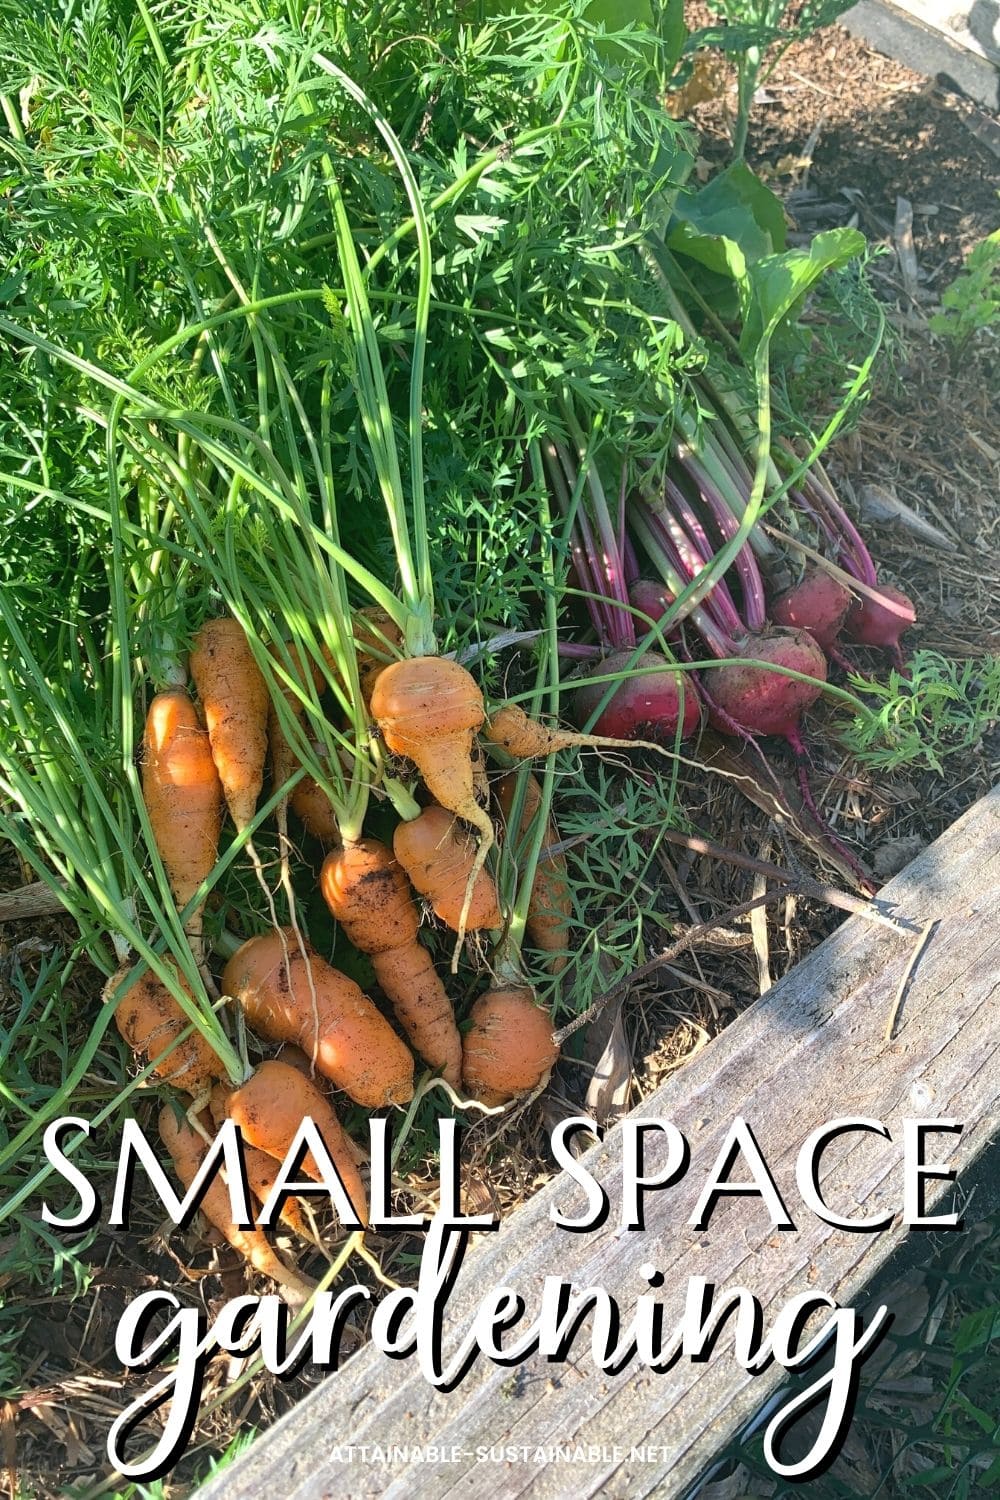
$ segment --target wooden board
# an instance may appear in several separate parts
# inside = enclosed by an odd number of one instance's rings
[[[778,1308],[800,1291],[823,1289],[848,1305],[907,1236],[900,1223],[902,1118],[954,1117],[966,1124],[957,1146],[940,1138],[931,1158],[965,1170],[995,1134],[1000,1107],[1000,789],[978,804],[880,893],[902,917],[937,924],[912,976],[894,1040],[885,1041],[886,1020],[913,953],[913,941],[854,916],[642,1105],[638,1115],[673,1119],[691,1142],[692,1166],[678,1186],[647,1196],[646,1232],[618,1234],[614,1214],[600,1232],[571,1235],[548,1222],[551,1205],[579,1213],[583,1195],[565,1177],[554,1180],[472,1249],[449,1301],[445,1350],[466,1330],[484,1291],[505,1284],[519,1291],[533,1317],[545,1275],[608,1288],[629,1318],[636,1295],[649,1290],[638,1269],[650,1261],[663,1272],[668,1322],[677,1322],[689,1276],[750,1288],[762,1301],[768,1329]],[[390,1361],[368,1346],[329,1378],[200,1494],[210,1500],[279,1495],[285,1500],[378,1496],[393,1500],[512,1500],[516,1496],[682,1496],[720,1447],[758,1410],[783,1376],[779,1368],[751,1379],[731,1357],[726,1338],[707,1363],[680,1362],[663,1375],[634,1364],[618,1378],[597,1374],[589,1362],[589,1341],[578,1341],[567,1365],[530,1361],[513,1371],[479,1361],[450,1395],[436,1393],[410,1361]],[[735,1115],[750,1121],[797,1225],[797,1233],[776,1233],[756,1200],[725,1200],[703,1233],[685,1225]],[[896,1213],[890,1230],[876,1235],[836,1232],[804,1209],[795,1191],[794,1164],[799,1147],[814,1127],[847,1114],[884,1120],[893,1142],[857,1133],[841,1137],[823,1155],[820,1181],[828,1204],[844,1214]],[[444,1464],[337,1460],[331,1450],[348,1445],[444,1445],[460,1455]],[[622,1133],[618,1128],[583,1159],[618,1203]],[[597,1445],[595,1461],[540,1465],[532,1450],[550,1444]],[[504,1462],[476,1461],[477,1447],[527,1449]],[[662,1457],[631,1460],[630,1446],[662,1448]],[[937,1202],[947,1185],[928,1181],[926,1203]]]
[[[952,0],[952,3],[943,5],[940,0],[891,0],[894,5],[910,14],[925,25],[939,31],[953,43],[977,53],[1000,66],[1000,7],[995,0]]]
[[[861,0],[838,19],[847,30],[925,76],[945,80],[958,87],[967,97],[992,110],[1000,109],[1000,0],[955,0],[946,6],[942,0]]]

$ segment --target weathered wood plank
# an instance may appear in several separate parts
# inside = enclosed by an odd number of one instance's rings
[[[849,32],[929,78],[942,78],[990,111],[1000,106],[1000,12],[996,0],[956,0],[947,8],[938,0],[859,0],[838,20]],[[989,130],[982,138],[992,148]]]
[[[639,1115],[672,1119],[691,1141],[692,1167],[679,1185],[648,1198],[645,1233],[616,1234],[614,1207],[608,1226],[590,1234],[568,1234],[548,1222],[553,1203],[578,1213],[583,1195],[569,1180],[556,1179],[473,1248],[449,1300],[445,1348],[455,1347],[486,1290],[504,1284],[519,1291],[532,1318],[546,1274],[610,1290],[629,1318],[637,1295],[649,1290],[638,1269],[650,1261],[664,1274],[663,1298],[669,1325],[679,1317],[689,1276],[703,1275],[721,1288],[741,1284],[761,1298],[768,1328],[777,1309],[798,1292],[819,1288],[849,1304],[906,1236],[901,1223],[901,1120],[905,1117],[955,1117],[966,1126],[947,1163],[964,1170],[996,1133],[1000,1093],[1000,789],[974,808],[882,891],[912,921],[939,920],[913,978],[893,1041],[884,1040],[886,1020],[912,952],[912,940],[853,917],[642,1105]],[[238,1500],[276,1492],[289,1500],[368,1496],[512,1500],[515,1496],[680,1496],[722,1444],[758,1409],[783,1375],[779,1368],[752,1379],[729,1357],[726,1339],[706,1365],[682,1361],[663,1375],[634,1364],[618,1378],[596,1374],[582,1340],[565,1366],[530,1360],[515,1373],[479,1361],[455,1391],[443,1396],[423,1380],[413,1361],[393,1362],[366,1348],[254,1445],[247,1455],[201,1492],[207,1500]],[[733,1117],[749,1119],[798,1227],[797,1233],[775,1233],[757,1200],[724,1201],[703,1234],[686,1225]],[[840,1234],[803,1210],[793,1186],[795,1155],[812,1128],[845,1114],[885,1120],[894,1142],[855,1133],[833,1142],[822,1158],[820,1185],[832,1209],[852,1215],[894,1212],[892,1229],[877,1235]],[[348,1444],[436,1444],[466,1455],[453,1462],[421,1465],[331,1462],[331,1448]],[[609,1451],[592,1463],[476,1462],[476,1448],[510,1445],[533,1449],[553,1442],[626,1448],[624,1461]],[[617,1204],[622,1174],[621,1131],[614,1131],[584,1159]],[[630,1461],[628,1449],[646,1444],[664,1448],[660,1461]],[[937,1202],[946,1184],[927,1182],[927,1203]]]
[[[891,4],[909,14],[926,26],[939,32],[954,44],[970,49],[1000,66],[1000,11],[995,0],[954,0],[949,6],[942,6],[941,0],[890,0]]]
[[[44,882],[38,881],[8,892],[0,893],[0,922],[16,921],[34,917],[57,914],[65,911],[65,905],[56,892]]]

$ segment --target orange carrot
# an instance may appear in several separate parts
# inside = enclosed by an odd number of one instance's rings
[[[197,1098],[202,1097],[210,1088],[213,1081],[227,1076],[225,1065],[201,1033],[196,1030],[157,1065],[157,1060],[166,1048],[190,1023],[180,1005],[165,985],[148,969],[130,988],[117,1005],[114,1018],[120,1034],[133,1051],[155,1064],[154,1073],[156,1077]],[[109,1001],[120,983],[131,970],[127,964],[114,974],[105,986],[104,997]],[[187,995],[192,993],[180,973],[177,979]]]
[[[551,1070],[559,1056],[559,1050],[553,1039],[551,1018],[547,1010],[537,1004],[532,990],[526,986],[511,986],[487,992],[476,1001],[471,1012],[472,1026],[463,1038],[463,1081],[470,1095],[489,1105],[497,1105],[537,1087]]]
[[[353,945],[371,956],[376,976],[413,1048],[454,1087],[460,1081],[462,1048],[450,1000],[427,952],[417,939],[420,919],[405,873],[389,849],[376,840],[364,838],[328,855],[320,874],[321,891],[330,910]]]
[[[284,1288],[291,1305],[300,1306],[313,1291],[312,1284],[289,1268],[280,1260],[259,1228],[244,1230],[232,1224],[228,1190],[217,1175],[209,1186],[201,1204],[201,1213],[249,1264]],[[160,1110],[159,1134],[170,1155],[179,1179],[186,1190],[192,1184],[207,1151],[206,1142],[185,1119],[179,1119],[169,1105]]]
[[[143,795],[154,837],[178,908],[183,910],[217,862],[222,812],[222,788],[211,753],[208,734],[201,726],[193,702],[183,689],[175,688],[156,695],[149,706],[145,729],[142,774]],[[186,930],[200,961],[203,908],[201,904],[186,921]]]
[[[560,973],[567,961],[566,949],[568,924],[573,908],[566,872],[566,860],[561,854],[545,856],[545,848],[536,866],[526,924],[527,934],[534,946],[549,955],[549,964],[553,974]],[[520,828],[523,837],[537,817],[542,797],[541,788],[536,778],[529,773],[526,784]],[[506,824],[511,816],[517,783],[517,774],[510,773],[498,778],[496,785],[497,801]],[[549,820],[545,835],[545,844],[550,847],[558,842],[557,830]]]
[[[580,747],[638,749],[647,749],[670,755],[670,750],[653,742],[636,739],[619,739],[602,736],[586,735],[549,727],[529,717],[517,704],[506,704],[492,715],[485,729],[486,738],[506,751],[509,755],[524,760],[545,757],[564,749]]]
[[[238,833],[243,831],[252,820],[262,786],[267,747],[268,690],[242,626],[234,619],[226,617],[207,621],[197,633],[190,655],[190,669],[204,710],[212,752],[229,810]]]
[[[328,1093],[331,1086],[329,1080],[316,1069],[312,1061],[301,1048],[294,1044],[284,1043],[277,1052],[277,1060],[288,1064],[308,1078],[324,1093]],[[346,1136],[347,1142],[356,1162],[361,1166],[369,1161],[369,1154],[364,1147],[351,1136]]]
[[[274,1158],[243,1142],[243,1158],[247,1182],[251,1192],[261,1206],[266,1202],[277,1176],[278,1168]],[[293,1232],[304,1238],[311,1238],[304,1220],[300,1201],[295,1197],[286,1197],[279,1211],[279,1216]],[[232,1089],[218,1084],[212,1092],[209,1107],[213,1122],[217,1129],[228,1116],[228,1102]]]
[[[393,663],[377,676],[371,700],[371,711],[389,752],[412,760],[432,796],[443,807],[474,826],[481,838],[469,875],[469,881],[456,929],[461,939],[467,926],[474,881],[483,867],[494,838],[491,820],[476,800],[472,757],[474,737],[486,718],[482,694],[474,678],[459,663],[440,657],[417,657]]]
[[[295,785],[290,798],[291,807],[307,832],[328,848],[340,843],[340,832],[336,814],[330,799],[313,777],[307,774]]]
[[[296,1042],[315,1063],[316,1068],[360,1104],[370,1108],[409,1101],[413,1094],[413,1056],[378,1010],[354,982],[334,968],[308,947],[300,948],[294,931],[284,928],[250,939],[229,959],[222,977],[223,992],[241,1004],[251,1025],[265,1040]]]
[[[357,662],[360,686],[364,702],[369,708],[375,683],[392,659],[394,648],[401,650],[403,643],[403,633],[387,612],[377,606],[367,606],[358,610],[354,618],[354,637],[357,650]]]
[[[309,1116],[319,1130],[348,1197],[363,1224],[367,1221],[368,1210],[367,1197],[348,1139],[329,1101],[310,1079],[288,1064],[275,1060],[262,1062],[248,1081],[229,1096],[228,1114],[236,1123],[245,1142],[279,1160],[284,1158],[304,1118]],[[302,1162],[302,1170],[315,1181],[322,1182],[322,1175],[312,1153],[307,1151]]]
[[[393,840],[394,852],[414,888],[429,900],[436,915],[454,930],[459,931],[462,924],[463,906],[467,905],[464,925],[467,930],[500,928],[502,920],[496,888],[488,873],[478,866],[468,842],[449,812],[437,805],[422,810],[417,818],[397,825]]]

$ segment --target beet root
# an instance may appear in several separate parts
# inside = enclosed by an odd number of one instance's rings
[[[655,622],[659,621],[674,602],[674,597],[662,582],[648,579],[638,579],[629,586],[629,598],[631,605]]]
[[[771,634],[749,637],[739,645],[747,659],[735,665],[723,666],[705,675],[713,703],[721,713],[710,713],[710,722],[724,733],[732,733],[734,724],[751,735],[782,736],[798,743],[798,723],[803,712],[816,700],[826,679],[826,659],[813,637],[804,630],[776,631]],[[770,662],[818,679],[817,683],[805,683],[759,666],[757,662]]]
[[[775,625],[807,631],[826,654],[830,654],[836,647],[839,636],[853,601],[850,591],[834,577],[821,568],[811,568],[806,570],[800,582],[773,601],[770,614]]]
[[[900,654],[899,642],[902,635],[916,621],[916,612],[912,601],[901,591],[892,586],[879,583],[877,587],[887,600],[899,606],[906,613],[898,613],[872,598],[864,596],[854,602],[847,616],[845,634],[853,641],[859,644],[885,649],[898,658]]]
[[[645,738],[661,742],[674,737],[683,710],[682,736],[693,734],[701,723],[702,707],[692,674],[676,671],[657,653],[644,653],[635,664],[635,669],[662,667],[662,673],[623,678],[593,727],[592,734],[618,739]],[[586,723],[610,685],[606,682],[587,683],[575,693],[574,716],[580,726]],[[633,652],[615,652],[598,665],[595,676],[628,669]]]

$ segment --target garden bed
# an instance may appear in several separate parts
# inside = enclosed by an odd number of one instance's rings
[[[996,335],[979,338],[956,367],[926,321],[970,248],[997,225],[997,123],[835,28],[790,49],[765,87],[751,124],[750,160],[784,199],[796,235],[854,222],[887,253],[872,266],[872,281],[895,335],[871,399],[831,457],[834,476],[876,537],[885,577],[914,597],[920,622],[906,644],[962,661],[1000,648],[1000,419],[996,410]],[[703,923],[719,925],[690,951],[621,992],[584,1035],[581,1054],[566,1057],[545,1095],[500,1130],[490,1121],[472,1131],[466,1158],[471,1207],[525,1215],[536,1225],[549,1198],[532,1198],[553,1173],[546,1132],[562,1117],[583,1111],[613,1120],[641,1102],[664,1112],[698,1080],[709,1090],[718,1052],[705,1046],[741,1016],[745,1032],[765,1014],[758,997],[777,980],[794,987],[798,969],[842,921],[844,914],[800,891],[802,867],[837,884],[842,873],[818,844],[781,819],[753,758],[714,748],[723,778],[687,768],[682,790],[704,831],[726,829],[726,845],[749,860],[778,860],[792,874],[788,897],[764,919],[730,912],[764,886],[748,870],[665,845],[657,852],[658,908],[672,937]],[[22,1394],[0,1409],[0,1456],[13,1494],[103,1494],[105,1431],[122,1406],[114,1330],[131,1297],[153,1285],[170,1286],[185,1303],[216,1307],[243,1288],[243,1272],[228,1249],[206,1250],[200,1234],[165,1233],[157,1200],[137,1194],[127,1233],[98,1230],[68,1261],[54,1235],[50,1266],[31,1264],[15,1234],[0,1241],[0,1275],[7,1304],[0,1368]],[[834,830],[883,881],[902,870],[985,796],[995,776],[1000,740],[995,729],[946,760],[942,774],[925,767],[857,771],[821,737],[811,773],[817,797]],[[247,1431],[266,1428],[318,1383],[315,1370],[287,1383],[260,1376],[236,1392],[229,1390],[224,1359],[208,1370],[207,1403],[186,1454],[167,1480],[166,1493],[180,1495]],[[4,1012],[16,1016],[27,996],[46,993],[55,955],[72,950],[76,932],[59,917],[30,916],[1,925]],[[65,1068],[87,1036],[102,978],[80,961],[62,992],[73,1004],[41,1023],[51,1069]],[[696,110],[705,173],[723,156],[721,107],[716,100]],[[380,1245],[384,1272],[403,1277],[419,1241],[396,1236]],[[78,1098],[96,1106],[109,1096],[108,1071],[101,1063],[85,1081]],[[417,1161],[408,1179],[411,1193],[435,1195],[434,1164]],[[6,849],[3,887],[17,889],[30,877]],[[752,1406],[744,1400],[716,1433],[720,1443]],[[92,1276],[88,1296],[73,1300],[74,1279],[86,1267]],[[690,1463],[691,1476],[710,1455],[702,1443]],[[349,1338],[360,1346],[365,1332],[360,1319]],[[125,1389],[138,1391],[147,1377],[132,1377]],[[844,1278],[845,1296],[861,1283]]]

